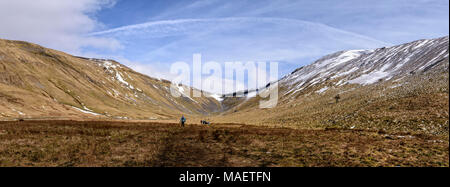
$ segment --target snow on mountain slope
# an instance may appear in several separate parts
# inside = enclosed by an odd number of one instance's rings
[[[414,131],[435,134],[448,134],[449,96],[449,36],[440,38],[427,40],[421,40],[405,44],[371,50],[361,50],[343,51],[325,56],[311,64],[300,68],[271,85],[278,85],[278,96],[277,105],[272,108],[261,108],[260,101],[265,100],[259,97],[247,98],[254,95],[254,92],[248,91],[245,97],[239,99],[227,97],[222,102],[226,111],[216,120],[234,123],[246,123],[258,125],[304,128],[370,129],[384,131],[390,130],[404,132]],[[263,87],[259,92],[266,91]]]
[[[281,87],[286,87],[285,91],[282,95],[294,94],[306,88],[329,81],[337,80],[333,86],[340,86],[350,84],[370,85],[380,81],[384,81],[426,71],[436,65],[444,59],[448,58],[449,52],[448,48],[449,40],[449,36],[431,40],[421,40],[401,45],[373,50],[355,50],[339,52],[323,57],[310,65],[299,68],[289,75],[286,76],[279,81]]]
[[[335,97],[327,95],[328,91],[334,94],[343,93],[359,92],[358,90],[364,90],[367,86],[383,84],[389,81],[393,84],[386,84],[387,88],[395,88],[410,85],[409,78],[414,76],[425,78],[429,74],[433,76],[440,76],[442,72],[448,72],[449,46],[449,36],[440,38],[425,40],[420,40],[400,45],[370,50],[354,50],[337,52],[323,57],[311,64],[300,68],[278,80],[278,104],[276,108],[282,108],[298,101],[299,95],[303,98],[314,98],[307,96],[315,95],[325,96],[330,98]],[[236,98],[225,97],[223,103],[228,112],[257,109],[260,98],[256,96],[256,91],[250,91],[244,92],[247,97],[234,99]],[[258,91],[263,91],[267,88],[263,88]],[[426,84],[422,82],[416,84]]]
[[[288,91],[282,95],[290,94],[294,94],[302,89],[306,86],[314,85],[328,78],[334,70],[356,59],[362,55],[369,53],[371,51],[359,50],[353,50],[349,51],[338,52],[324,57],[312,64],[298,69],[289,75],[280,80],[280,83],[289,87]],[[344,71],[335,73],[343,75],[350,73],[356,69],[351,69]]]

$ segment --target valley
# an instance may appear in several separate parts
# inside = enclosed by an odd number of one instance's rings
[[[370,50],[358,50],[342,51],[325,56],[306,66],[301,67],[268,86],[255,90],[243,90],[244,97],[229,97],[237,93],[221,95],[204,92],[203,97],[191,97],[190,86],[176,84],[176,90],[182,97],[173,97],[170,91],[171,81],[153,78],[137,72],[113,60],[79,57],[25,42],[0,39],[0,166],[322,166],[449,166],[449,37],[440,38],[415,41],[400,45]],[[278,103],[274,108],[261,108],[259,94],[276,85],[278,89]],[[178,121],[182,114],[187,117],[187,127],[181,128]],[[212,125],[200,125],[201,120],[209,121]]]

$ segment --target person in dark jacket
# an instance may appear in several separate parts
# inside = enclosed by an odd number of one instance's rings
[[[183,114],[180,120],[181,126],[184,127],[185,126],[186,118],[184,116]]]

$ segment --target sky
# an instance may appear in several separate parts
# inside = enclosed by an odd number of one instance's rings
[[[149,76],[171,80],[176,75],[170,74],[170,67],[174,62],[181,61],[192,63],[193,54],[202,54],[202,62],[213,61],[224,63],[230,61],[252,61],[279,62],[279,76],[287,74],[299,67],[309,64],[323,56],[338,51],[356,49],[369,49],[405,43],[420,39],[434,38],[449,35],[449,0],[320,0],[147,0],[33,0],[0,0],[0,39],[24,40],[79,56],[113,59]]]

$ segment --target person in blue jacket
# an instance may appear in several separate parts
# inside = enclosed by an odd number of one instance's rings
[[[183,114],[180,120],[181,126],[184,127],[185,126],[186,118],[184,116]]]

